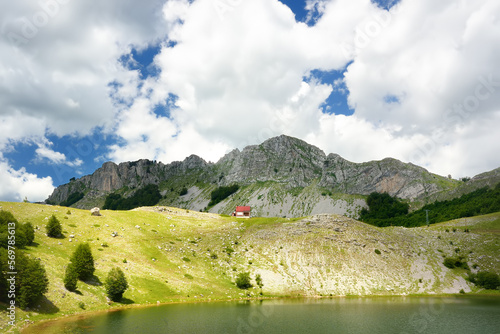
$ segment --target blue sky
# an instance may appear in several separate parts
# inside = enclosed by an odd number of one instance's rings
[[[471,176],[500,166],[498,127],[500,123],[500,24],[495,18],[500,12],[500,4],[493,0],[470,2],[415,0],[316,0],[298,1],[258,0],[150,0],[143,2],[111,0],[96,6],[77,0],[68,3],[56,0],[45,0],[40,2],[7,2],[0,5],[1,34],[0,49],[0,200],[18,201],[26,197],[34,202],[44,200],[56,186],[93,172],[106,161],[122,162],[144,158],[168,163],[195,154],[213,163],[234,147],[241,148],[283,133],[303,139],[330,153],[335,153],[356,162],[392,157],[417,164],[442,175]]]

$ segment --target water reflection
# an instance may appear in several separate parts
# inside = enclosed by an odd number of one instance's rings
[[[350,298],[328,299],[298,299],[276,300],[164,305],[150,308],[122,310],[85,318],[65,319],[55,322],[53,326],[34,328],[30,333],[122,333],[126,334],[151,333],[209,333],[213,334],[228,333],[268,334],[273,333],[375,333],[446,333],[454,334],[467,333],[497,333],[500,326],[500,298],[411,298]]]

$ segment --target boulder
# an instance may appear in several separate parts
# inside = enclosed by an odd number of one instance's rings
[[[90,210],[92,216],[101,216],[100,211],[101,210],[97,207],[95,207]]]

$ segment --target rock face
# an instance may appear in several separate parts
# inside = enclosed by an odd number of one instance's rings
[[[84,193],[85,197],[73,205],[85,209],[102,205],[107,194],[118,191],[125,197],[132,195],[135,190],[149,184],[156,184],[164,198],[159,203],[194,210],[204,209],[209,201],[211,191],[217,187],[235,184],[240,185],[240,190],[222,203],[212,208],[211,212],[228,213],[234,211],[234,205],[252,205],[252,210],[262,215],[299,216],[317,213],[335,213],[356,216],[356,211],[365,204],[360,197],[375,192],[386,192],[391,195],[412,201],[424,202],[430,198],[437,198],[450,190],[462,186],[462,182],[433,174],[421,167],[389,158],[379,161],[355,163],[346,160],[336,154],[326,155],[322,150],[299,139],[283,135],[268,140],[259,145],[248,146],[241,151],[236,149],[227,154],[216,163],[208,163],[193,154],[181,162],[173,162],[169,164],[147,160],[119,163],[107,162],[92,174],[70,182],[55,189],[46,202],[59,204],[75,192]],[[499,171],[475,177],[469,183],[488,184],[492,174],[498,176]],[[188,189],[187,193],[179,189]]]

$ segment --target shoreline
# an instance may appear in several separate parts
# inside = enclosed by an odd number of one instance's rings
[[[35,321],[32,323],[26,324],[18,329],[19,333],[30,333],[29,331],[34,328],[40,326],[48,325],[53,322],[57,322],[74,318],[83,319],[108,313],[117,312],[125,310],[158,307],[165,305],[184,304],[211,303],[223,303],[245,301],[249,302],[253,301],[305,299],[303,300],[335,299],[384,298],[442,298],[481,297],[495,297],[500,299],[500,294],[494,293],[469,293],[465,294],[419,294],[397,295],[352,295],[322,296],[274,296],[270,297],[246,298],[215,299],[195,300],[180,300],[156,303],[140,304],[132,304],[124,306],[112,307],[108,309],[84,311],[80,313],[69,314],[52,318]]]

